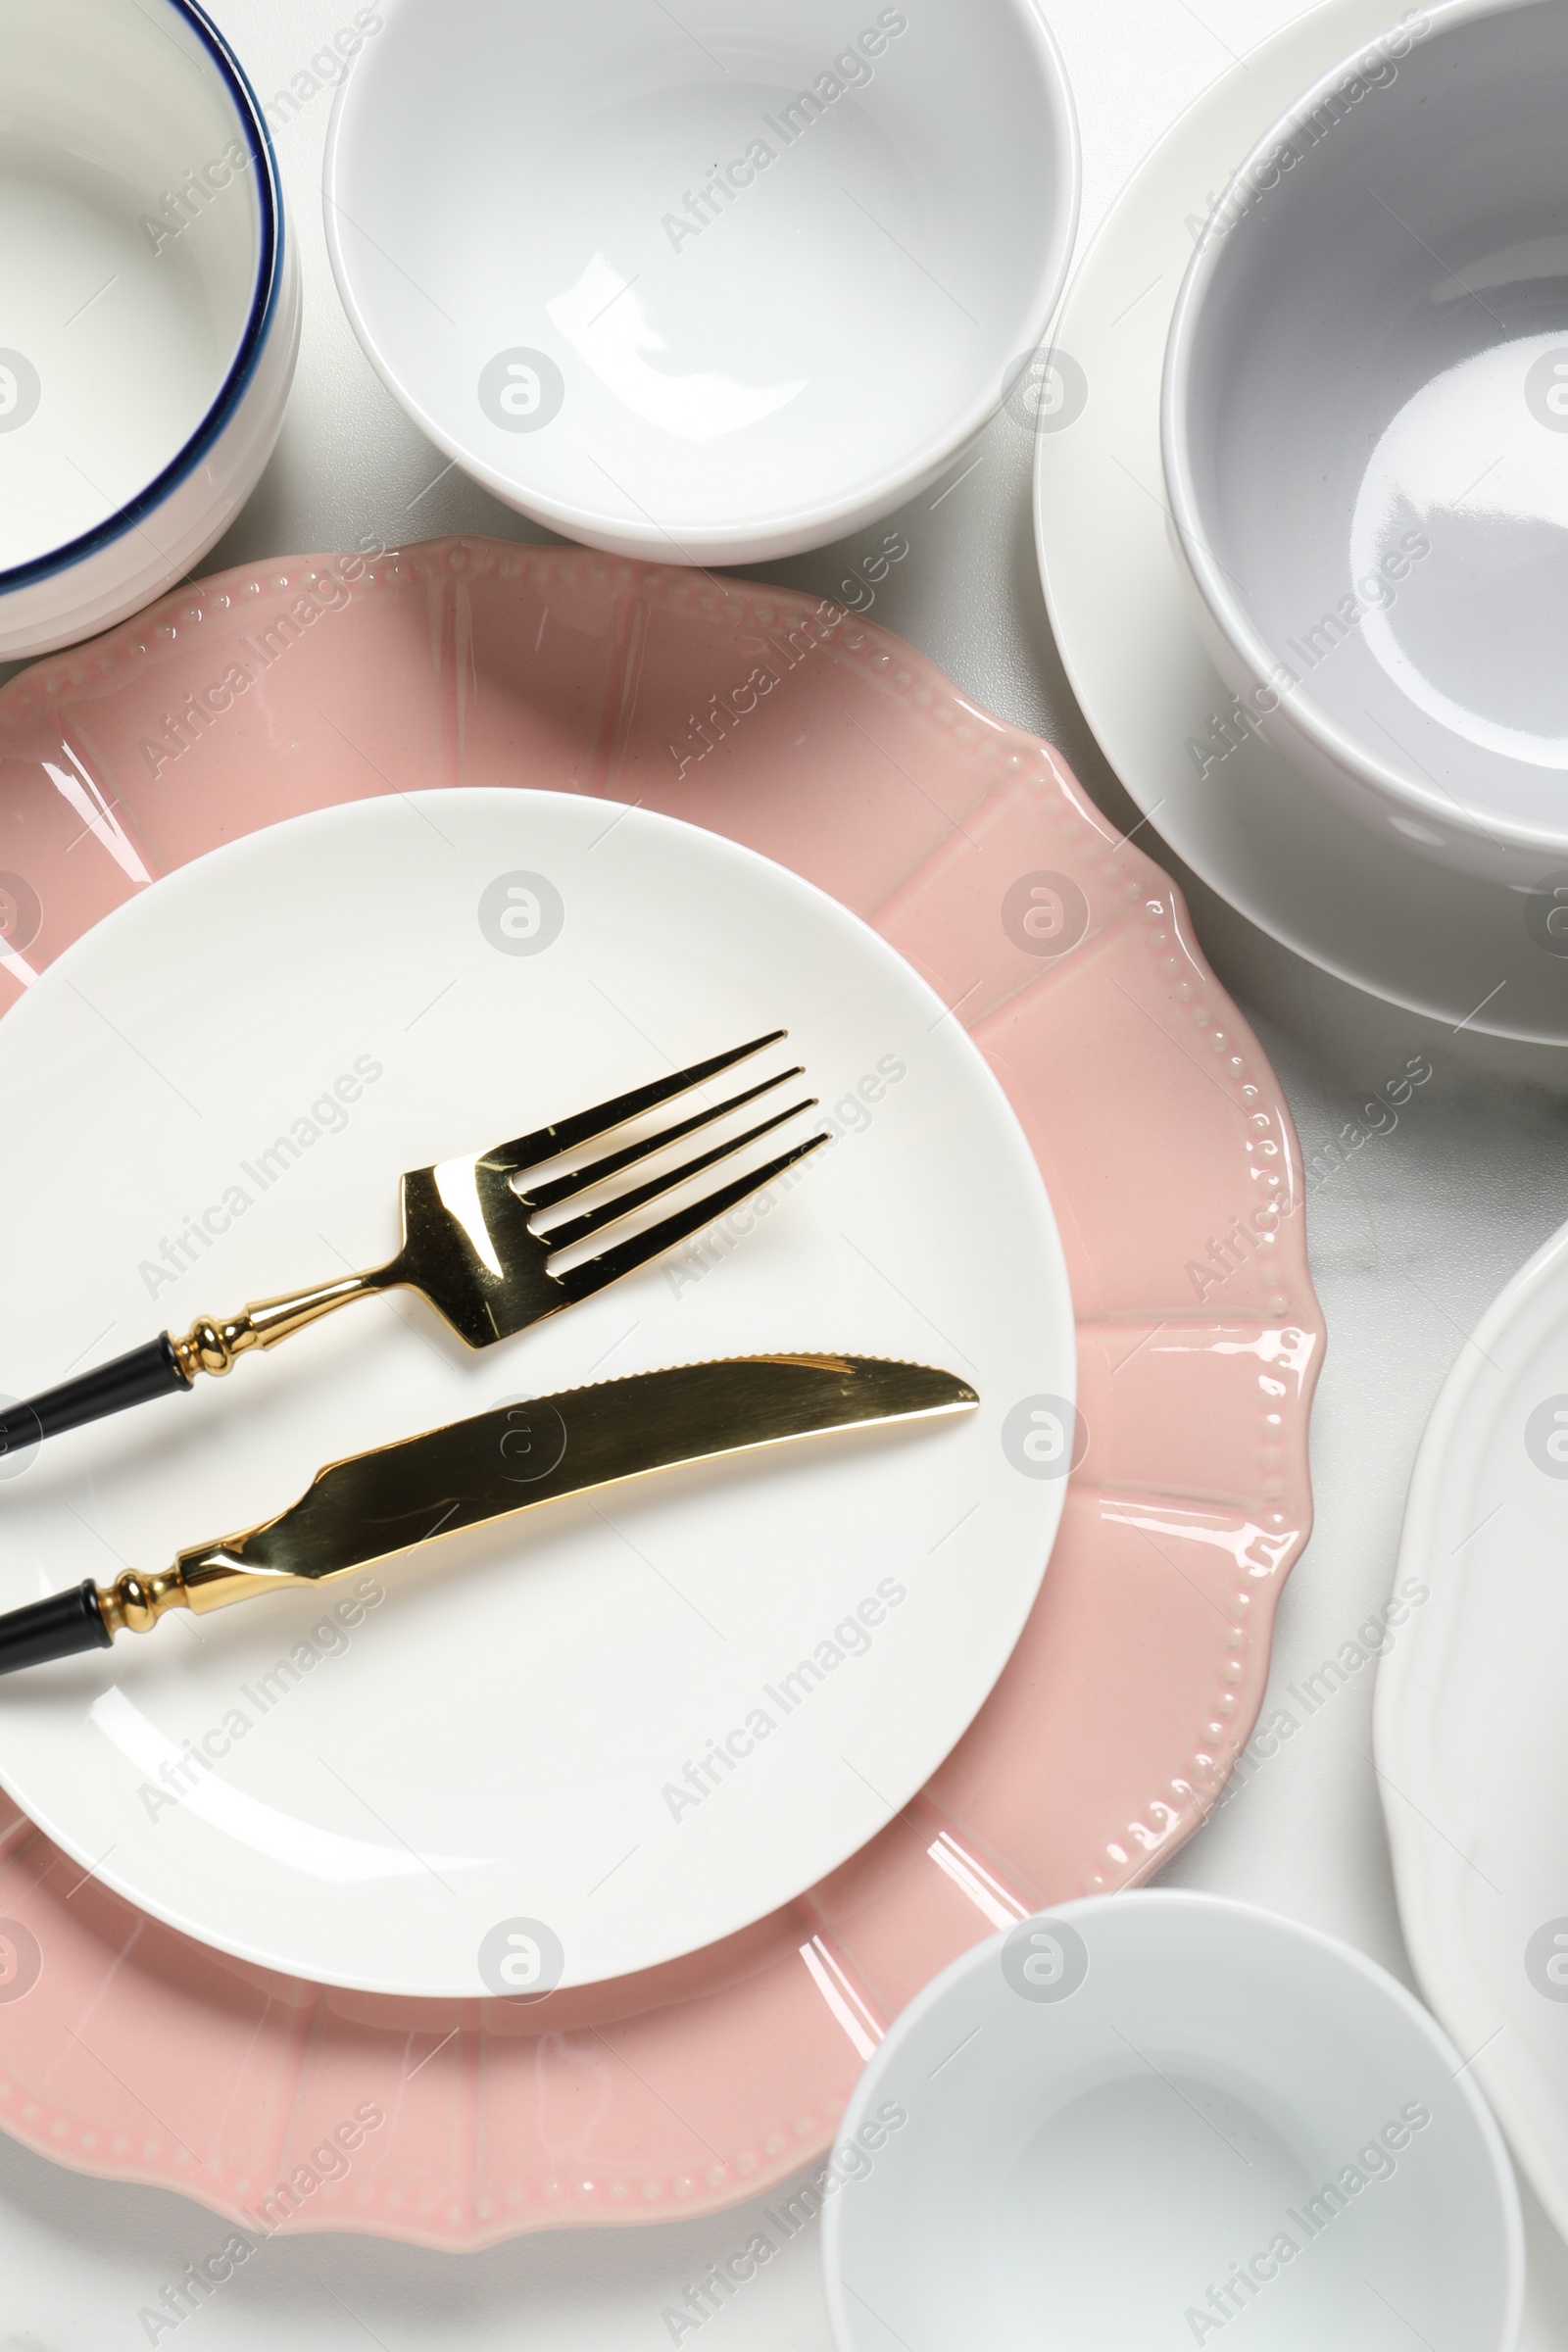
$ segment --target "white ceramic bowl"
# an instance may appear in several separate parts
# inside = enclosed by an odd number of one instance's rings
[[[384,30],[356,61],[335,101],[323,176],[328,252],[353,328],[392,393],[433,442],[509,504],[570,536],[616,553],[682,563],[758,561],[818,545],[861,526],[933,479],[995,411],[1042,334],[1064,275],[1076,220],[1079,151],[1061,58],[1033,0],[974,0],[937,11],[815,0],[693,0],[671,12],[653,0],[389,0]]]
[[[174,0],[0,0],[4,130],[0,221],[5,292],[0,347],[0,661],[31,656],[80,639],[126,617],[179,579],[220,535],[254,485],[277,437],[299,339],[298,279],[273,158],[260,108],[226,42],[197,7]]]
[[[840,2352],[957,2352],[957,2347],[1094,2346],[1096,2352],[1191,2352],[1195,2343],[1251,2352],[1506,2352],[1518,2335],[1525,2274],[1518,2196],[1500,2136],[1458,2055],[1413,1996],[1360,1954],[1294,1922],[1204,1894],[1155,1890],[1071,1902],[975,1947],[903,2012],[862,2077],[812,2195],[825,2203],[823,2247],[829,2309]]]
[[[1215,658],[1240,706],[1231,713],[1194,714],[1194,738],[1262,722],[1309,780],[1442,862],[1529,889],[1568,853],[1568,177],[1562,160],[1568,110],[1568,0],[1453,0],[1408,18],[1330,73],[1267,132],[1229,184],[1193,258],[1171,323],[1161,429],[1170,505]]]

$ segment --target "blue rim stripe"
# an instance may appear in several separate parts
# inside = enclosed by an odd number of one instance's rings
[[[284,243],[284,213],[276,157],[262,108],[243,70],[226,40],[194,0],[163,0],[200,37],[228,90],[243,123],[253,128],[250,161],[258,170],[261,221],[261,249],[250,314],[234,360],[207,415],[171,463],[135,498],[87,532],[45,555],[0,572],[0,597],[49,578],[115,542],[152,514],[207,456],[234,415],[252,381],[276,313],[281,283]]]

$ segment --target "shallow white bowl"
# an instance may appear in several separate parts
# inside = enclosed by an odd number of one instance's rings
[[[76,641],[126,617],[179,579],[220,536],[258,479],[278,432],[299,339],[299,285],[273,156],[259,106],[226,42],[197,7],[175,0],[0,0],[3,133],[0,139],[0,245],[6,284],[0,354],[0,661],[26,657]]]
[[[1095,2352],[1191,2352],[1195,2343],[1252,2352],[1504,2352],[1516,2340],[1523,2294],[1522,2229],[1515,2186],[1498,2131],[1442,2030],[1400,1984],[1351,1949],[1281,1917],[1203,1894],[1157,1891],[1092,1898],[1022,1923],[966,1954],[908,2005],[868,2066],[811,2194],[823,2200],[828,2307],[840,2352],[953,2352],[954,2347],[1095,2346]]]
[[[672,13],[654,0],[390,0],[384,31],[358,57],[335,101],[323,174],[327,247],[353,328],[391,391],[431,441],[511,505],[573,537],[614,552],[673,562],[759,561],[821,544],[865,523],[934,478],[995,411],[1042,332],[1064,276],[1076,219],[1079,150],[1060,56],[1033,0],[976,0],[938,12],[808,0],[696,0]]]
[[[1192,262],[1171,323],[1161,429],[1170,505],[1218,665],[1240,700],[1239,727],[1259,721],[1311,781],[1442,862],[1530,888],[1568,851],[1568,223],[1562,125],[1568,115],[1568,7],[1563,0],[1456,0],[1411,16],[1325,76],[1266,133],[1226,188]]]

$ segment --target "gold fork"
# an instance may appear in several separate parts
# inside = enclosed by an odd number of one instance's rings
[[[18,1453],[47,1437],[162,1395],[190,1390],[198,1373],[224,1375],[243,1352],[272,1348],[295,1332],[360,1298],[401,1287],[419,1293],[470,1348],[486,1348],[578,1302],[673,1248],[830,1140],[825,1131],[559,1272],[551,1259],[603,1236],[614,1226],[816,1103],[812,1096],[603,1201],[535,1231],[535,1221],[804,1073],[799,1065],[555,1178],[535,1174],[548,1164],[695,1088],[787,1036],[781,1029],[667,1077],[483,1152],[403,1174],[401,1181],[403,1246],[384,1265],[256,1303],[224,1321],[199,1316],[184,1335],[170,1334],[0,1413],[0,1455]]]

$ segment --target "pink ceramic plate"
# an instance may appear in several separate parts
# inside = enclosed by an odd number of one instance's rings
[[[964,1947],[1035,1906],[1147,1879],[1210,1808],[1262,1700],[1277,1594],[1310,1526],[1306,1424],[1323,1331],[1306,1269],[1296,1137],[1279,1088],[1255,1042],[1202,961],[1169,879],[1112,833],[1046,745],[978,710],[903,641],[860,619],[780,591],[563,551],[450,540],[375,560],[301,559],[202,582],[94,644],[46,661],[0,693],[0,988],[6,1003],[90,923],[147,881],[240,833],[332,802],[440,784],[543,786],[638,803],[714,828],[789,864],[874,923],[931,981],[994,1064],[1036,1150],[1066,1250],[1080,1333],[1080,1454],[1043,1594],[994,1696],[928,1788],[864,1850],[788,1911],[661,1971],[539,2002],[392,2002],[268,1975],[181,1938],[108,1893],[8,1808],[0,1819],[0,2122],[19,2138],[84,2171],[174,2185],[253,2228],[348,2228],[465,2248],[538,2227],[664,2219],[755,2195],[825,2149],[859,2068],[900,2007]],[[198,987],[204,958],[245,943],[170,940],[171,967]]]

